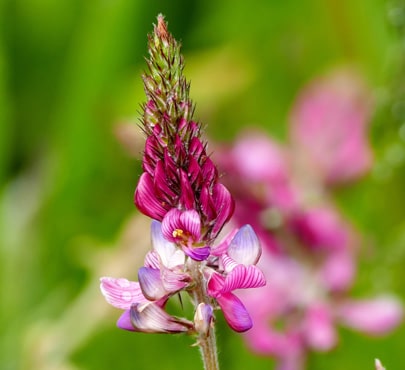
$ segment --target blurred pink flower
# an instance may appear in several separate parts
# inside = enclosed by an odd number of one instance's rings
[[[243,299],[254,323],[253,328],[245,334],[248,346],[257,353],[273,356],[278,359],[278,370],[304,370],[306,354],[309,350],[328,351],[339,342],[335,324],[342,324],[368,334],[384,334],[397,326],[403,317],[402,305],[393,298],[379,298],[363,300],[350,299],[349,290],[354,280],[356,271],[356,255],[359,236],[334,204],[328,186],[354,180],[367,172],[372,163],[371,150],[367,140],[367,127],[371,113],[371,95],[355,74],[339,71],[326,77],[316,80],[303,90],[292,108],[289,143],[284,145],[260,132],[246,132],[232,146],[218,150],[218,160],[229,181],[227,185],[236,200],[236,207],[233,220],[237,225],[251,224],[263,244],[263,255],[258,265],[265,275],[268,284],[254,292],[244,291]]]
[[[372,111],[371,95],[357,75],[346,70],[340,70],[328,76],[316,80],[311,83],[300,92],[291,112],[291,120],[290,133],[292,145],[314,165],[323,179],[330,183],[338,183],[353,179],[363,174],[370,168],[372,161],[371,150],[367,140],[367,128]]]

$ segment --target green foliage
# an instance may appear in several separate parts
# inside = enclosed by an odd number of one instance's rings
[[[405,120],[403,83],[404,79],[405,5],[400,1],[387,3],[377,0],[346,2],[309,0],[291,1],[211,1],[71,0],[4,0],[0,10],[0,298],[0,368],[4,370],[143,369],[196,369],[201,366],[197,348],[190,348],[191,338],[127,333],[114,328],[114,321],[119,314],[104,302],[98,291],[98,276],[118,271],[108,264],[115,254],[122,256],[126,221],[135,215],[132,198],[140,171],[140,160],[130,156],[115,135],[118,123],[127,122],[136,127],[140,103],[144,102],[141,75],[145,67],[147,36],[159,12],[165,14],[171,31],[182,42],[186,65],[185,75],[191,82],[191,97],[197,105],[196,116],[207,127],[210,138],[229,141],[245,128],[255,125],[282,139],[286,135],[288,111],[297,92],[304,83],[326,70],[342,64],[355,64],[376,92],[377,108],[371,132],[376,158],[376,167],[369,176],[353,187],[338,190],[335,194],[341,207],[366,237],[356,291],[363,295],[390,290],[405,298],[404,278],[405,242],[404,204]],[[402,365],[404,326],[391,336],[376,340],[350,332],[343,332],[340,346],[330,354],[316,354],[311,357],[310,369],[372,369],[373,359],[379,356],[389,370],[400,369]],[[254,356],[244,346],[240,335],[231,332],[220,318],[219,331],[220,357],[223,369],[270,369],[274,363],[272,359]],[[121,269],[126,277],[136,280],[136,263],[144,257],[135,240],[131,248],[134,261],[128,259]]]

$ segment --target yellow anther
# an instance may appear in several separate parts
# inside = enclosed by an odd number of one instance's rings
[[[181,237],[183,234],[183,230],[179,229],[175,229],[172,234],[174,238]]]

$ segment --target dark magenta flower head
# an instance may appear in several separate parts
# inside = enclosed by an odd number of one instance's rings
[[[234,201],[226,187],[219,182],[218,170],[207,153],[207,143],[201,138],[201,125],[193,120],[194,105],[189,96],[189,86],[182,73],[184,66],[183,59],[180,53],[180,46],[167,30],[163,17],[159,16],[153,35],[149,35],[149,48],[148,71],[143,77],[147,101],[143,107],[142,128],[146,135],[146,142],[143,157],[143,173],[140,178],[134,197],[135,204],[142,213],[158,221],[163,221],[167,213],[174,209],[185,211],[195,210],[200,221],[200,239],[210,244],[233,214]],[[209,253],[199,250],[193,253],[191,249],[189,255],[198,260],[204,259]]]

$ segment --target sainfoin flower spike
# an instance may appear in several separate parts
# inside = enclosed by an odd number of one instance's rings
[[[219,234],[234,212],[234,201],[228,189],[221,183],[217,168],[207,153],[207,143],[201,137],[202,132],[201,125],[193,120],[194,105],[189,97],[189,86],[182,74],[184,67],[179,45],[168,31],[163,16],[159,15],[153,34],[149,36],[149,49],[148,70],[143,77],[147,101],[143,106],[142,129],[146,136],[142,163],[143,169],[134,197],[135,206],[145,215],[151,218],[151,249],[144,258],[144,266],[139,269],[137,282],[121,278],[101,277],[101,291],[108,303],[123,311],[116,325],[125,330],[147,333],[186,333],[196,337],[196,345],[200,347],[205,370],[219,370],[215,334],[215,310],[222,310],[225,319],[231,328],[238,332],[245,332],[254,325],[247,310],[234,291],[242,289],[263,287],[266,283],[263,273],[257,266],[261,253],[260,243],[252,227],[248,225],[232,230],[221,241],[217,241]],[[177,317],[167,313],[166,308],[171,297],[189,295],[194,306],[194,314],[189,318]]]

